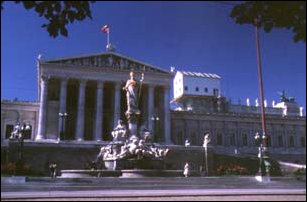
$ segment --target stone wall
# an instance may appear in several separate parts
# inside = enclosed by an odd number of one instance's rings
[[[24,147],[24,159],[26,163],[31,166],[31,169],[37,173],[41,173],[47,175],[49,174],[49,163],[56,162],[59,170],[69,169],[86,169],[89,164],[90,163],[95,160],[100,150],[101,145],[95,143],[91,144],[65,143],[47,143],[25,142]],[[185,163],[188,162],[192,171],[199,174],[200,166],[205,167],[205,150],[201,147],[192,146],[190,147],[176,146],[170,145],[172,146],[160,146],[170,148],[170,150],[165,158],[165,168],[175,170],[183,170]],[[8,156],[11,160],[13,155],[8,155],[8,145],[2,145],[1,150],[1,165],[9,162]],[[213,152],[211,148],[208,148],[208,168],[210,173],[214,173],[212,165],[213,165]],[[15,154],[15,160],[17,154]],[[11,153],[12,149],[10,149]]]

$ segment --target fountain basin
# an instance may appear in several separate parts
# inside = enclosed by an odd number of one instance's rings
[[[147,169],[133,169],[131,170],[121,170],[122,175],[121,177],[126,178],[130,178],[147,177],[182,177],[183,175],[183,171],[181,170],[165,170]]]
[[[157,170],[160,169],[160,170],[164,169],[164,161],[160,159],[119,159],[117,160],[104,160],[104,164],[107,170],[113,171],[116,170],[124,170],[135,169],[139,169],[143,170],[144,169],[148,170],[149,169],[153,170],[153,169]]]
[[[75,178],[92,177],[117,177],[121,175],[121,173],[120,171],[102,170],[61,170],[60,173],[61,173],[60,177],[67,178]]]

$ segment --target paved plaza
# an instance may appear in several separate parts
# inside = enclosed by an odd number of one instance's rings
[[[157,177],[149,178],[115,178],[111,177],[99,178],[61,178],[51,179],[46,177],[27,178],[25,182],[21,180],[14,182],[3,178],[1,184],[1,200],[52,200],[56,201],[65,200],[85,200],[89,201],[94,200],[122,200],[126,201],[135,200],[143,201],[168,200],[193,200],[197,201],[210,200],[243,200],[248,201],[259,200],[266,201],[270,200],[291,201],[306,201],[306,185],[305,181],[299,181],[292,178],[279,177],[277,178],[272,178],[271,182],[265,183],[258,182],[252,177],[196,177],[184,178],[180,177],[174,178],[161,178]]]

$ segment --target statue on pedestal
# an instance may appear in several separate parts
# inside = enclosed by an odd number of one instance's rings
[[[139,82],[135,79],[134,74],[135,73],[131,71],[130,74],[130,79],[128,79],[124,88],[122,89],[126,90],[127,104],[127,109],[128,107],[126,114],[140,114],[140,110],[138,108],[139,94],[140,86]],[[142,82],[143,80],[143,76],[142,79],[139,81]]]
[[[141,162],[151,165],[156,162],[162,162],[163,158],[164,158],[170,150],[167,148],[161,148],[157,147],[152,141],[152,136],[148,129],[144,125],[138,134],[138,120],[141,113],[138,107],[142,84],[144,77],[143,73],[139,83],[135,78],[133,72],[130,72],[130,79],[128,79],[124,88],[122,89],[126,90],[127,102],[127,110],[125,114],[127,118],[128,123],[128,127],[127,129],[122,120],[119,120],[117,125],[112,132],[113,142],[105,146],[102,146],[100,152],[97,157],[97,162],[104,161],[107,168],[113,169],[114,167],[109,166],[109,162],[113,162],[112,166],[116,165],[114,163],[119,162],[123,163],[127,167],[129,167],[132,161],[133,167],[143,166],[143,164],[137,164]]]
[[[122,89],[126,90],[127,104],[127,109],[126,114],[125,112],[129,125],[129,132],[130,138],[137,138],[137,126],[138,118],[140,114],[140,110],[138,108],[140,95],[141,89],[140,90],[144,77],[143,73],[140,82],[137,81],[134,76],[134,72],[130,71],[130,79],[128,79],[124,88]]]

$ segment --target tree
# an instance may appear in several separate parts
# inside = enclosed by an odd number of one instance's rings
[[[66,27],[68,24],[72,24],[75,20],[82,21],[88,18],[92,19],[90,7],[90,3],[94,3],[94,1],[36,1],[15,1],[15,3],[19,4],[21,3],[26,10],[33,9],[41,17],[45,18],[48,22],[41,26],[46,29],[50,36],[55,38],[60,34],[66,37],[68,36],[68,32]],[[1,1],[1,11],[3,8],[3,1]]]
[[[293,38],[295,42],[302,41],[306,42],[306,1],[253,1],[249,1],[236,5],[232,10],[230,15],[236,22],[240,24],[254,24],[254,21],[257,17],[258,21],[258,26],[263,27],[266,32],[270,32],[274,28],[282,28],[291,29],[294,33]]]

